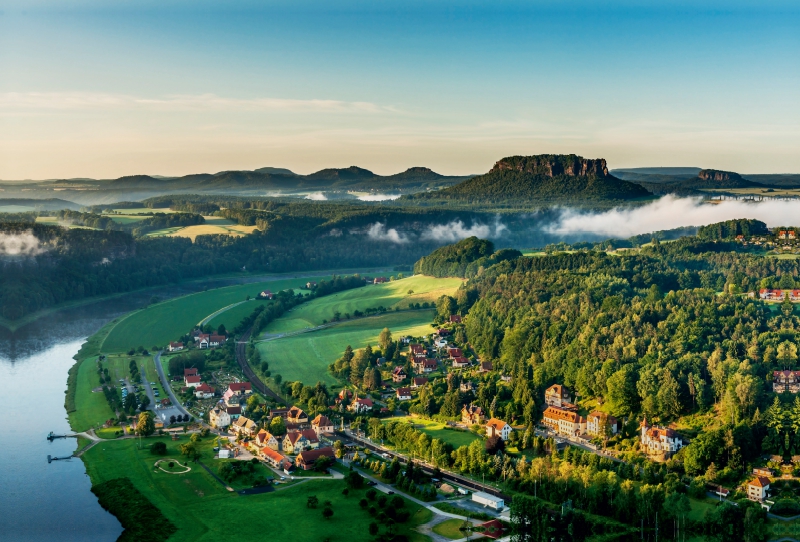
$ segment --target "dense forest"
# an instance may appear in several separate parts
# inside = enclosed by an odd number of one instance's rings
[[[473,236],[452,245],[448,245],[435,250],[429,255],[418,260],[414,267],[414,273],[438,277],[460,277],[465,278],[472,277],[480,273],[484,269],[498,262],[513,259],[523,255],[518,250],[510,249],[505,249],[495,252],[493,243],[487,240],[483,240]]]

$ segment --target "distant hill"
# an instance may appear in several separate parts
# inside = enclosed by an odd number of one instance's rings
[[[688,178],[673,177],[673,182],[636,182],[656,195],[674,194],[680,196],[692,196],[701,195],[710,190],[725,190],[756,187],[764,189],[765,185],[746,179],[737,173],[726,171],[709,169],[699,170],[695,176]],[[644,178],[655,177],[646,174]]]
[[[588,159],[574,155],[537,155],[533,156],[511,156],[498,161],[490,171],[448,188],[433,192],[408,196],[406,200],[441,200],[477,203],[495,203],[519,205],[565,203],[578,203],[590,201],[620,201],[649,197],[651,193],[639,185],[619,179],[608,173],[605,159]]]
[[[15,207],[26,208],[31,208],[37,211],[43,211],[67,209],[74,210],[78,210],[82,207],[74,202],[56,198],[39,199],[25,198],[0,198],[0,208],[7,208],[5,212],[19,212],[23,209],[10,209]]]
[[[262,173],[274,174],[291,175],[295,175],[295,173],[288,169],[284,168],[267,167],[263,167],[258,169],[254,170],[255,172]]]

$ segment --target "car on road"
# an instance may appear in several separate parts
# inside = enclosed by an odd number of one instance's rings
[[[369,486],[375,486],[378,484],[374,481],[368,481],[367,484]]]
[[[388,492],[387,490],[387,495],[393,495],[394,493],[394,491],[390,490]]]
[[[156,382],[150,382],[150,385],[155,386],[156,384]]]

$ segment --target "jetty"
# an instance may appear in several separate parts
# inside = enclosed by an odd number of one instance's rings
[[[53,461],[68,460],[72,459],[73,455],[61,457],[54,457],[48,454],[47,458],[48,464],[52,462]]]
[[[68,435],[57,435],[53,432],[52,431],[47,435],[46,439],[51,442],[55,440],[55,439],[68,438],[77,438],[78,435],[74,434]]]

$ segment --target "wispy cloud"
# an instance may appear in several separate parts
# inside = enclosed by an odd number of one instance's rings
[[[385,224],[375,222],[367,231],[368,238],[378,241],[386,241],[398,244],[403,244],[409,242],[409,239],[394,228],[387,229]]]
[[[330,100],[326,99],[292,99],[267,97],[243,99],[218,96],[214,94],[184,95],[170,95],[162,97],[145,97],[121,94],[81,92],[0,92],[0,109],[57,110],[126,109],[145,109],[187,111],[268,111],[272,110],[285,111],[331,112],[392,113],[397,111],[394,107],[378,105],[370,102]]]
[[[475,223],[468,227],[460,220],[456,220],[445,224],[429,226],[427,230],[422,233],[421,239],[426,240],[433,240],[443,242],[455,242],[473,236],[486,239],[499,237],[508,229],[496,216],[494,225]]]
[[[0,257],[7,256],[34,256],[43,253],[46,249],[40,245],[39,240],[33,234],[31,230],[17,233],[0,232]]]

